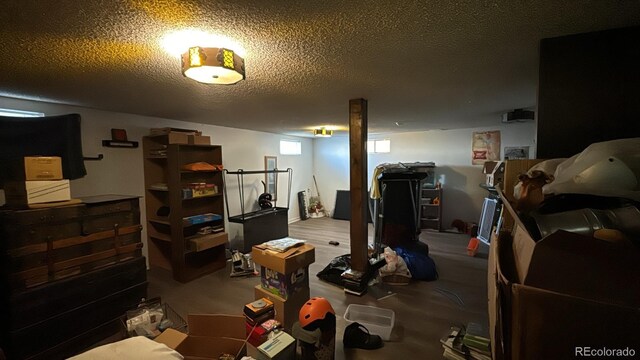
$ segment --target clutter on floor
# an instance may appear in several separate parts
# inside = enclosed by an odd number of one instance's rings
[[[467,254],[472,257],[476,256],[477,253],[479,248],[480,242],[477,237],[471,237],[467,247]]]
[[[444,351],[442,357],[452,360],[492,360],[488,335],[478,323],[469,323],[466,328],[462,327],[452,326],[447,334],[440,340]]]
[[[153,339],[166,329],[171,328],[180,331],[187,331],[186,326],[187,325],[183,318],[178,315],[167,303],[163,303],[159,297],[147,300],[143,300],[136,309],[127,311],[125,317],[125,323],[127,332],[129,336],[144,336]]]
[[[390,248],[385,246],[384,255],[386,265],[379,269],[380,276],[383,282],[394,285],[405,285],[409,283],[411,278],[411,274],[403,258]]]
[[[383,340],[379,335],[371,334],[365,326],[357,322],[355,322],[348,325],[345,329],[343,339],[343,345],[345,349],[353,348],[357,348],[371,350],[377,349],[383,347]]]
[[[395,313],[393,310],[371,306],[355,304],[350,304],[347,308],[344,317],[345,321],[350,324],[354,323],[358,323],[364,326],[373,334],[378,335],[384,340],[389,340],[392,331],[395,325]]]
[[[315,176],[314,174],[313,178],[316,190],[316,196],[311,196],[311,190],[308,190],[309,195],[308,198],[308,211],[309,217],[314,218],[322,217],[327,216],[326,210],[322,202],[316,180]]]
[[[293,326],[293,335],[298,341],[300,347],[303,360],[330,360],[334,358],[335,354],[336,318],[335,312],[328,300],[322,297],[312,297],[300,308],[298,320]]]
[[[251,254],[245,254],[233,249],[231,257],[232,263],[230,277],[254,276],[258,276],[258,272],[255,267],[252,258]]]
[[[308,266],[315,261],[315,247],[298,240],[290,238],[286,238],[275,241],[269,241],[270,245],[260,244],[253,247],[251,255],[254,263],[261,266],[261,283],[254,287],[255,299],[266,298],[273,303],[275,310],[275,319],[281,323],[285,330],[290,330],[293,324],[297,319],[299,310],[310,297]]]

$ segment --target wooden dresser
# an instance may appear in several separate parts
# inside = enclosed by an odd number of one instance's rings
[[[62,359],[74,354],[122,329],[121,316],[128,310],[135,307],[146,294],[147,289],[145,260],[141,253],[142,249],[139,198],[131,196],[104,195],[84,198],[81,204],[60,207],[26,210],[0,210],[0,295],[0,318],[2,325],[0,332],[0,345],[9,359]]]

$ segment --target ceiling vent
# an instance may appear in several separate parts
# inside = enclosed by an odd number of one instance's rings
[[[515,110],[502,114],[502,122],[504,123],[521,122],[530,121],[534,120],[534,111],[530,110],[516,109]]]

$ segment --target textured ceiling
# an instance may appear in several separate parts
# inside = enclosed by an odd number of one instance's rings
[[[539,41],[543,38],[640,24],[640,1],[488,1],[254,0],[227,2],[208,0],[105,0],[79,1],[4,0],[0,12],[0,96],[39,100],[105,110],[309,137],[314,126],[329,125],[347,129],[349,99],[362,97],[368,99],[369,132],[376,133],[498,125],[501,114],[511,109],[535,107]],[[164,53],[159,43],[165,33],[186,28],[195,28],[232,38],[245,47],[246,80],[232,86],[204,85],[181,76],[179,59]]]

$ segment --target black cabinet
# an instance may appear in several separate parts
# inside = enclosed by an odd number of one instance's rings
[[[3,325],[0,329],[0,345],[9,359],[61,359],[74,355],[96,342],[122,330],[121,317],[126,311],[133,308],[147,295],[146,262],[141,253],[139,198],[130,196],[106,195],[84,198],[81,204],[63,207],[27,210],[9,210],[0,212],[1,256],[2,272],[0,278],[0,317]]]

